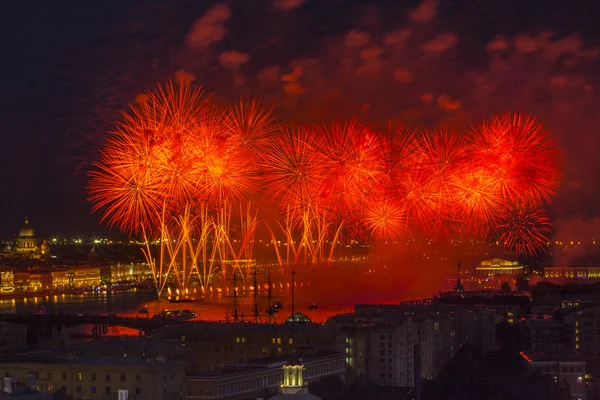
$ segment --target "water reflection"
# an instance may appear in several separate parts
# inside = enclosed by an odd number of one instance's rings
[[[81,314],[103,314],[108,313],[131,317],[149,318],[166,309],[188,309],[196,312],[199,319],[210,321],[232,321],[234,313],[233,298],[229,296],[216,294],[207,296],[203,302],[183,303],[171,303],[163,299],[157,299],[153,292],[136,292],[94,293],[37,297],[28,299],[0,300],[0,313],[27,313],[38,312],[43,308],[48,313]],[[296,293],[295,310],[307,315],[315,322],[324,322],[330,316],[345,312],[351,312],[353,308],[353,302],[338,305],[334,302],[319,303],[319,309],[313,309],[309,307],[318,300],[315,296],[310,296],[306,293]],[[280,301],[284,307],[276,313],[272,315],[271,322],[282,323],[291,313],[291,294],[281,290],[273,296],[272,301]],[[249,322],[254,322],[255,318],[253,314],[253,296],[241,296],[237,298],[239,318]],[[261,295],[259,299],[259,322],[268,322],[266,311],[268,307],[268,299]],[[139,310],[147,307],[148,313],[143,315]]]

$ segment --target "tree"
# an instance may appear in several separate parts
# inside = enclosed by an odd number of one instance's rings
[[[517,291],[521,292],[525,292],[529,290],[529,280],[524,276],[520,276],[516,281],[516,287]]]
[[[459,351],[456,356],[441,372],[436,381],[426,381],[423,386],[422,399],[427,400],[433,399],[440,400],[498,400],[502,399],[515,400],[565,400],[570,398],[569,394],[554,384],[549,375],[530,374],[527,369],[527,365],[517,351],[501,351],[490,354],[484,355],[476,348],[469,346],[464,346]]]

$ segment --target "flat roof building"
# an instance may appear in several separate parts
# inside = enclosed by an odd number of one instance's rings
[[[187,376],[186,399],[200,399],[207,400],[212,399],[237,400],[261,397],[268,398],[276,394],[279,388],[285,385],[282,369],[288,364],[285,358],[273,358],[256,362],[231,365],[219,371],[209,372]],[[303,366],[301,382],[296,381],[296,388],[303,387],[326,376],[336,376],[343,380],[345,376],[347,366],[345,353],[333,353],[300,358],[297,361]]]
[[[119,356],[105,356],[95,355],[91,357],[84,354],[71,354],[61,358],[30,354],[10,356],[4,357],[0,366],[0,375],[5,377],[5,384],[15,388],[26,386],[39,392],[49,394],[61,390],[75,400],[92,399],[116,398],[119,392],[128,394],[128,400],[179,400],[183,398],[185,377],[184,364],[167,360],[163,357],[150,358],[130,357],[126,354]]]

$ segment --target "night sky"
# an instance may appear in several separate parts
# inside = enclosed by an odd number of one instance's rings
[[[292,123],[346,118],[356,115],[375,122],[395,118],[410,126],[437,125],[460,132],[485,117],[512,109],[536,115],[557,138],[563,150],[564,177],[558,198],[551,206],[557,235],[600,236],[600,119],[598,95],[600,91],[600,33],[596,19],[600,6],[589,0],[467,0],[413,1],[305,0],[197,1],[191,0],[39,1],[11,1],[3,4],[1,77],[2,81],[2,149],[0,153],[0,237],[13,237],[27,215],[40,236],[56,234],[90,236],[104,232],[86,199],[87,172],[105,136],[128,104],[140,93],[184,70],[224,103],[245,96],[260,96],[265,105],[274,107],[279,119]],[[299,65],[303,74],[293,74]]]

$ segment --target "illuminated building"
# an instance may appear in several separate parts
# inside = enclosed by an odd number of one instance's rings
[[[336,353],[317,356],[304,357],[293,363],[286,362],[281,359],[268,359],[242,364],[233,364],[222,370],[194,375],[188,375],[187,380],[186,398],[218,399],[231,400],[237,399],[268,398],[279,390],[280,393],[271,399],[291,398],[313,399],[317,398],[309,394],[305,388],[308,384],[327,376],[336,376],[343,380],[346,370],[345,353]]]
[[[12,293],[14,290],[14,273],[11,271],[3,271],[1,272],[0,273],[0,293]]]
[[[101,283],[101,267],[80,267],[69,270],[68,274],[69,282],[69,286],[76,288],[82,288],[99,286]]]
[[[139,263],[135,264],[118,264],[102,268],[102,279],[103,283],[132,282],[137,282],[145,280],[152,279],[152,272],[149,266],[145,263]]]
[[[30,272],[15,272],[13,273],[14,277],[14,286],[15,290],[23,291],[27,291],[31,289],[31,276]]]
[[[571,267],[566,267],[557,266],[553,267],[544,267],[543,277],[550,280],[555,279],[568,280],[572,279],[576,280],[589,279],[600,279],[600,266],[593,266],[587,267],[583,266]]]
[[[586,374],[585,363],[583,360],[576,357],[559,354],[546,354],[542,352],[529,351],[520,353],[523,358],[528,364],[528,369],[530,373],[539,373],[551,376],[555,383],[569,391],[570,395],[573,400],[586,400]]]
[[[38,245],[36,240],[34,231],[29,224],[28,218],[26,218],[24,227],[20,231],[17,240],[16,252],[27,255],[35,255],[39,253]]]
[[[51,274],[52,288],[56,289],[60,289],[68,287],[70,282],[69,274],[69,270],[62,270],[56,269],[51,272]]]
[[[489,279],[497,276],[515,278],[523,274],[524,266],[519,264],[518,261],[510,261],[497,258],[484,261],[482,261],[480,265],[476,267],[476,274],[479,279]]]

